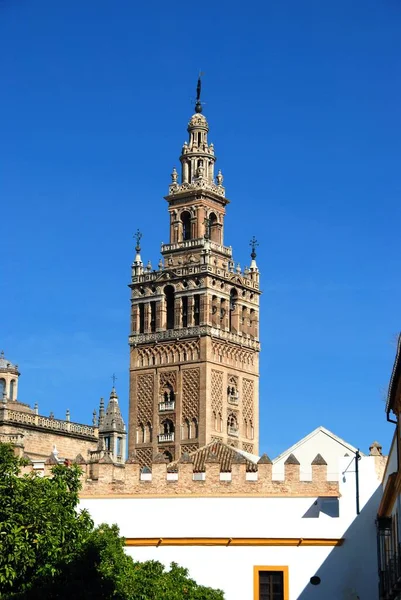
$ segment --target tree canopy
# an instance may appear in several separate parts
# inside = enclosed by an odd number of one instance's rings
[[[221,591],[199,585],[189,577],[187,570],[172,562],[168,570],[159,561],[136,562],[124,552],[124,539],[120,537],[117,525],[102,524],[96,528],[87,510],[78,510],[81,471],[77,465],[54,465],[51,477],[41,477],[34,473],[20,474],[24,460],[15,456],[11,445],[0,443],[0,597],[6,600],[33,600],[45,598],[49,600],[64,600],[72,598],[76,600],[221,600],[225,597]]]

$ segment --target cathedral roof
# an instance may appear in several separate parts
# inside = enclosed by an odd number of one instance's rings
[[[234,448],[220,441],[213,441],[208,444],[198,449],[193,452],[189,453],[189,457],[193,459],[194,467],[194,472],[201,472],[205,471],[205,462],[219,462],[221,472],[230,472],[232,464],[246,462],[246,470],[249,472],[257,472],[257,465]],[[178,466],[179,460],[177,460],[169,464],[169,469],[174,466]]]
[[[18,366],[13,364],[9,360],[5,358],[4,353],[4,351],[1,351],[0,356],[0,369],[10,371],[18,372]]]
[[[113,386],[110,396],[109,402],[101,424],[99,426],[99,432],[111,432],[115,431],[120,432],[125,432],[125,425],[123,420],[118,402],[118,397],[115,389]]]

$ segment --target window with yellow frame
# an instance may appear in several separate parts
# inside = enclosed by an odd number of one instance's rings
[[[289,589],[288,566],[254,566],[254,600],[289,600]]]

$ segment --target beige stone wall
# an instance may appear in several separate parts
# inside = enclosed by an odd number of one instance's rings
[[[286,475],[284,481],[272,480],[271,465],[267,464],[258,465],[258,473],[246,473],[246,464],[232,464],[231,480],[221,480],[220,467],[219,463],[206,463],[205,480],[193,480],[193,464],[180,464],[178,473],[167,473],[166,464],[153,464],[151,480],[141,479],[139,464],[127,464],[123,467],[118,467],[112,464],[98,464],[96,466],[96,479],[88,479],[93,470],[90,465],[86,465],[86,471],[83,477],[82,497],[135,496],[165,497],[170,496],[228,496],[295,497],[339,496],[339,482],[327,481],[327,467],[323,465],[313,465],[313,481],[300,481],[299,465],[286,465]]]
[[[15,424],[11,425],[3,424],[0,427],[0,434],[23,434],[21,441],[24,447],[24,452],[31,456],[47,458],[52,452],[54,445],[56,446],[60,457],[74,459],[80,453],[86,460],[89,450],[95,450],[97,446],[97,440],[90,440],[70,434],[59,434],[52,431],[30,428]]]

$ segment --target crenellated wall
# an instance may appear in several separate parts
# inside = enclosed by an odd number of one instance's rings
[[[272,480],[272,464],[259,464],[256,472],[248,472],[246,464],[233,464],[230,472],[222,472],[219,462],[206,461],[204,473],[194,472],[194,465],[190,462],[179,463],[175,472],[170,472],[166,463],[153,463],[151,469],[141,470],[138,463],[130,462],[120,466],[103,460],[99,462],[86,463],[79,461],[83,471],[81,497],[89,497],[148,496],[153,497],[200,496],[205,497],[217,496],[310,497],[323,496],[336,498],[339,494],[338,482],[327,480],[327,465],[312,465],[312,480],[304,481],[300,479],[300,464],[289,464],[285,466],[285,480]],[[50,473],[51,465],[45,465],[45,476]]]

